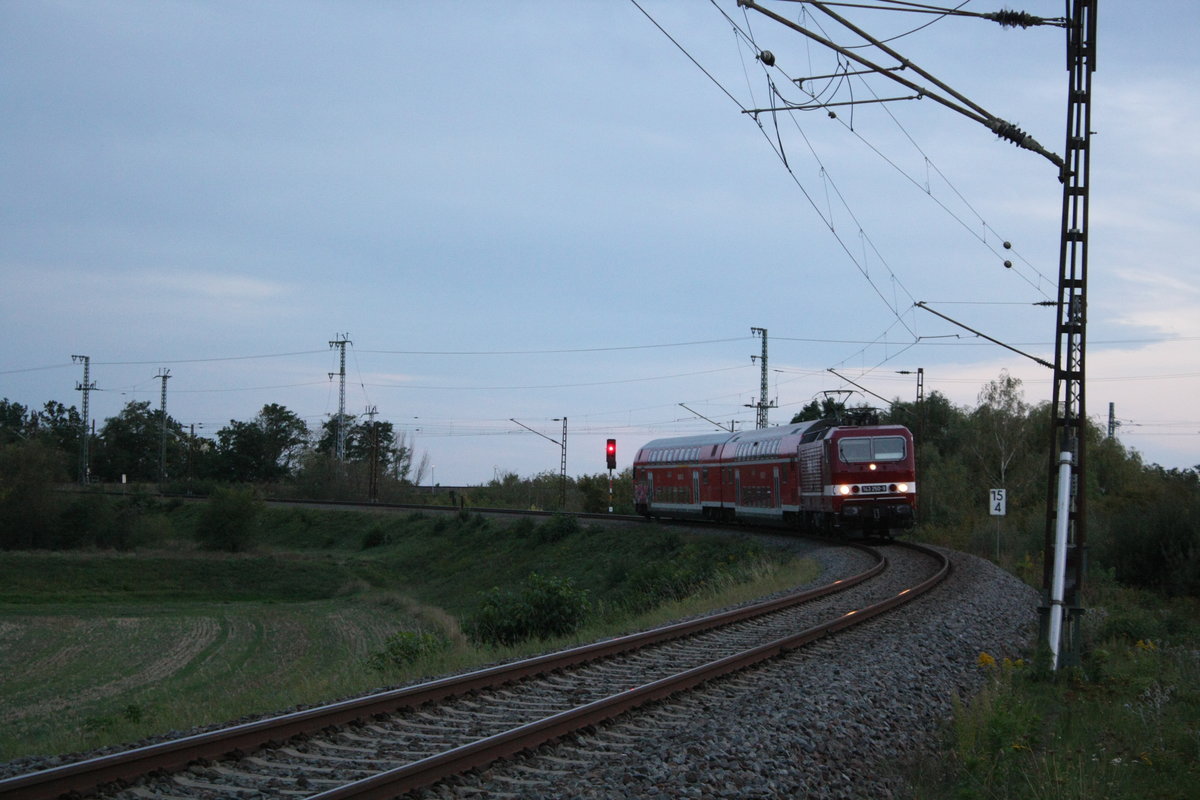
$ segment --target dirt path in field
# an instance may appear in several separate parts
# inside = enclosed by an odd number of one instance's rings
[[[86,687],[69,695],[42,699],[14,708],[0,709],[0,724],[35,716],[57,713],[69,708],[83,706],[144,685],[159,682],[184,669],[218,638],[223,625],[219,619],[210,617],[196,617],[182,620],[180,625],[170,631],[160,628],[153,632],[158,639],[172,639],[165,647],[143,663],[131,666],[121,677],[102,684]],[[73,660],[83,660],[88,650],[88,642],[106,622],[81,625],[79,644],[61,648],[52,657],[28,666],[50,676],[52,668],[67,665]],[[123,635],[133,639],[141,638],[147,626],[143,620],[125,618],[117,621]]]

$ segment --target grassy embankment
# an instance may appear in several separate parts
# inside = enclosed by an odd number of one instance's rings
[[[171,504],[151,510],[154,539],[135,552],[0,552],[0,762],[24,755],[73,752],[162,732],[328,700],[380,686],[408,682],[562,644],[558,641],[531,642],[510,648],[473,646],[461,632],[460,622],[474,614],[486,589],[519,585],[531,572],[566,579],[588,594],[591,612],[573,640],[586,641],[768,593],[815,578],[816,565],[736,539],[681,534],[655,527],[580,527],[566,520],[499,522],[468,514],[454,516],[362,514],[311,510],[262,510],[249,551],[233,555],[200,551],[191,540],[199,509]],[[393,634],[405,631],[435,633],[450,645],[407,666],[371,667],[370,660]]]
[[[1093,574],[1085,590],[1084,649],[1081,665],[1051,673],[1027,654],[979,654],[978,668],[989,676],[984,691],[956,705],[954,720],[948,725],[941,753],[907,768],[915,800],[995,800],[1018,797],[1027,800],[1193,800],[1200,797],[1200,600],[1193,597],[1167,598],[1160,594],[1121,587],[1105,574]],[[1017,563],[1014,570],[1027,577],[1038,571]]]

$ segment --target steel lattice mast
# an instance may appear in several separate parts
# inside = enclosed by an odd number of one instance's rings
[[[767,9],[753,0],[736,0],[741,7],[753,9],[871,70],[988,127],[998,136],[1046,158],[1059,168],[1063,191],[1052,413],[1052,434],[1043,571],[1042,640],[1048,643],[1055,669],[1062,651],[1064,664],[1079,662],[1079,620],[1082,613],[1081,596],[1086,564],[1086,442],[1085,365],[1091,87],[1096,57],[1096,0],[1066,0],[1066,16],[1060,20],[1042,19],[1025,13],[1005,11],[979,15],[1005,26],[1061,25],[1067,31],[1067,68],[1070,72],[1065,156],[1061,157],[1049,151],[1015,125],[993,115],[839,15],[818,0],[806,0],[807,4],[831,17],[923,79],[929,80],[937,91],[919,85]],[[759,57],[767,66],[774,64],[775,56],[764,51]],[[787,108],[745,109],[752,115]]]
[[[752,405],[756,410],[756,429],[763,429],[769,426],[769,409],[775,405],[768,401],[768,332],[766,328],[751,327],[752,335],[760,336],[762,340],[760,363],[760,391],[758,403]],[[756,357],[752,356],[752,360]]]
[[[167,380],[171,377],[169,368],[161,368],[155,377],[161,381],[160,413],[160,438],[159,479],[160,484],[166,481],[166,470],[165,466],[167,429],[167,414],[166,410],[167,394]]]
[[[1085,370],[1087,262],[1090,159],[1090,102],[1096,50],[1096,0],[1067,0],[1067,65],[1070,75],[1065,155],[1062,178],[1063,194],[1053,391],[1051,410],[1053,418],[1043,570],[1042,639],[1048,642],[1055,663],[1077,664],[1080,656],[1079,621],[1083,611],[1081,594],[1086,564],[1086,439]]]
[[[335,426],[335,460],[342,463],[345,458],[346,419],[345,414],[345,388],[346,370],[345,366],[346,346],[351,343],[348,338],[348,334],[344,335],[339,334],[337,339],[329,342],[330,348],[338,347],[339,351],[339,373],[328,373],[331,378],[336,374],[339,378],[339,399],[338,414]]]
[[[96,383],[90,380],[90,355],[71,355],[73,362],[82,363],[84,371],[82,382],[77,382],[76,390],[82,392],[81,428],[80,433],[80,449],[78,473],[78,479],[81,484],[87,484],[90,478],[89,461],[89,416],[90,412],[89,397],[91,391],[96,390]]]

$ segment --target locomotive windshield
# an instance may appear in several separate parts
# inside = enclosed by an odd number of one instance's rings
[[[900,436],[879,436],[875,437],[851,437],[839,439],[839,454],[843,462],[850,463],[857,463],[887,461],[898,461],[904,459],[906,454],[905,439]]]

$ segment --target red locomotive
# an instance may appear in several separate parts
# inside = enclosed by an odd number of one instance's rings
[[[638,451],[632,468],[636,511],[644,516],[694,518],[785,526],[830,534],[891,536],[914,525],[916,496],[914,448],[911,432],[901,425],[848,425],[827,419],[747,431],[661,439],[649,442]]]

